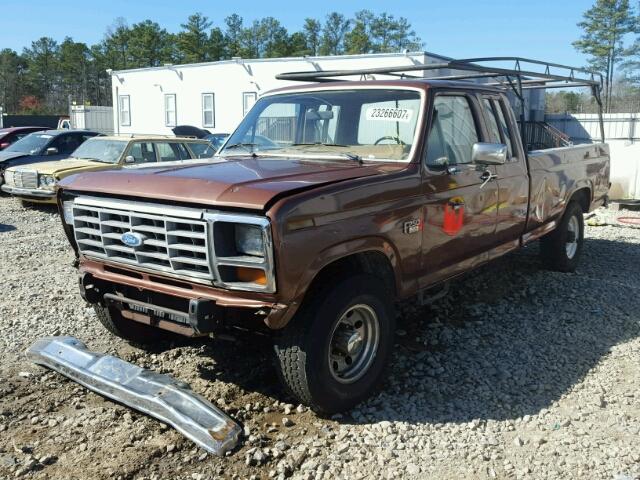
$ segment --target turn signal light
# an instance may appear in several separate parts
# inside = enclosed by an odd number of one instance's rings
[[[238,267],[236,270],[237,279],[241,282],[253,283],[261,285],[267,285],[267,280],[266,275],[264,270],[260,269],[251,268],[243,267]]]

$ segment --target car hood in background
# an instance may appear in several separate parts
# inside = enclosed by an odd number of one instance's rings
[[[24,157],[28,156],[28,154],[21,152],[16,152],[0,151],[0,164],[1,164],[9,160],[12,160],[17,158]]]
[[[348,160],[338,161],[304,160],[293,158],[243,158],[225,159],[212,163],[183,166],[117,170],[73,175],[59,183],[63,188],[71,190],[180,202],[254,209],[263,209],[271,200],[280,195],[336,182],[401,170],[407,167],[407,163],[381,163],[361,165]]]
[[[59,175],[64,174],[65,176],[76,172],[90,170],[99,170],[111,168],[118,168],[120,164],[109,164],[83,159],[70,158],[61,160],[40,162],[32,168],[40,174]]]

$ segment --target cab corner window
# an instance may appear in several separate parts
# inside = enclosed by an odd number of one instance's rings
[[[508,158],[510,159],[514,156],[513,145],[509,124],[507,122],[505,114],[505,106],[503,101],[495,102],[496,112],[497,110],[501,130],[506,144],[508,148]]]
[[[451,165],[471,163],[473,145],[478,142],[478,133],[469,101],[465,96],[442,95],[434,98],[433,117],[430,131],[427,142],[426,164],[433,167],[440,167]]]
[[[485,120],[489,135],[488,141],[492,143],[502,143],[501,140],[500,133],[496,116],[491,100],[485,97],[482,102]]]

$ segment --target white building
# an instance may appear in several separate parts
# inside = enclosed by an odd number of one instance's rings
[[[171,134],[172,127],[179,125],[194,125],[214,132],[231,133],[259,96],[270,90],[298,82],[278,81],[274,77],[280,73],[296,71],[329,70],[341,70],[436,63],[449,60],[449,58],[425,52],[411,53],[354,55],[319,57],[307,57],[247,60],[239,58],[225,61],[182,65],[171,65],[111,72],[114,110],[114,131],[121,134]],[[419,76],[422,72],[410,72]]]

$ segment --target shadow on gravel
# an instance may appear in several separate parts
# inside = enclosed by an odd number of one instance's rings
[[[467,422],[474,420],[505,420],[538,413],[570,390],[616,345],[640,335],[637,317],[640,310],[640,279],[636,271],[640,262],[640,247],[631,243],[590,239],[585,244],[581,266],[575,274],[565,274],[543,270],[538,259],[538,246],[532,246],[490,264],[454,283],[450,295],[432,306],[421,308],[407,302],[400,306],[399,332],[405,334],[397,336],[396,354],[387,381],[380,394],[345,415],[340,421],[347,423],[363,423],[391,420],[424,423]],[[198,366],[198,375],[205,380],[229,382],[250,393],[256,392],[281,401],[292,401],[281,387],[272,364],[270,339],[259,335],[238,333],[236,341],[196,341],[201,357],[211,359]]]
[[[38,203],[26,202],[22,202],[22,206],[27,210],[34,210],[47,213],[58,213],[57,205],[53,204]]]
[[[12,225],[0,223],[0,233],[2,233],[16,230],[16,227]]]

